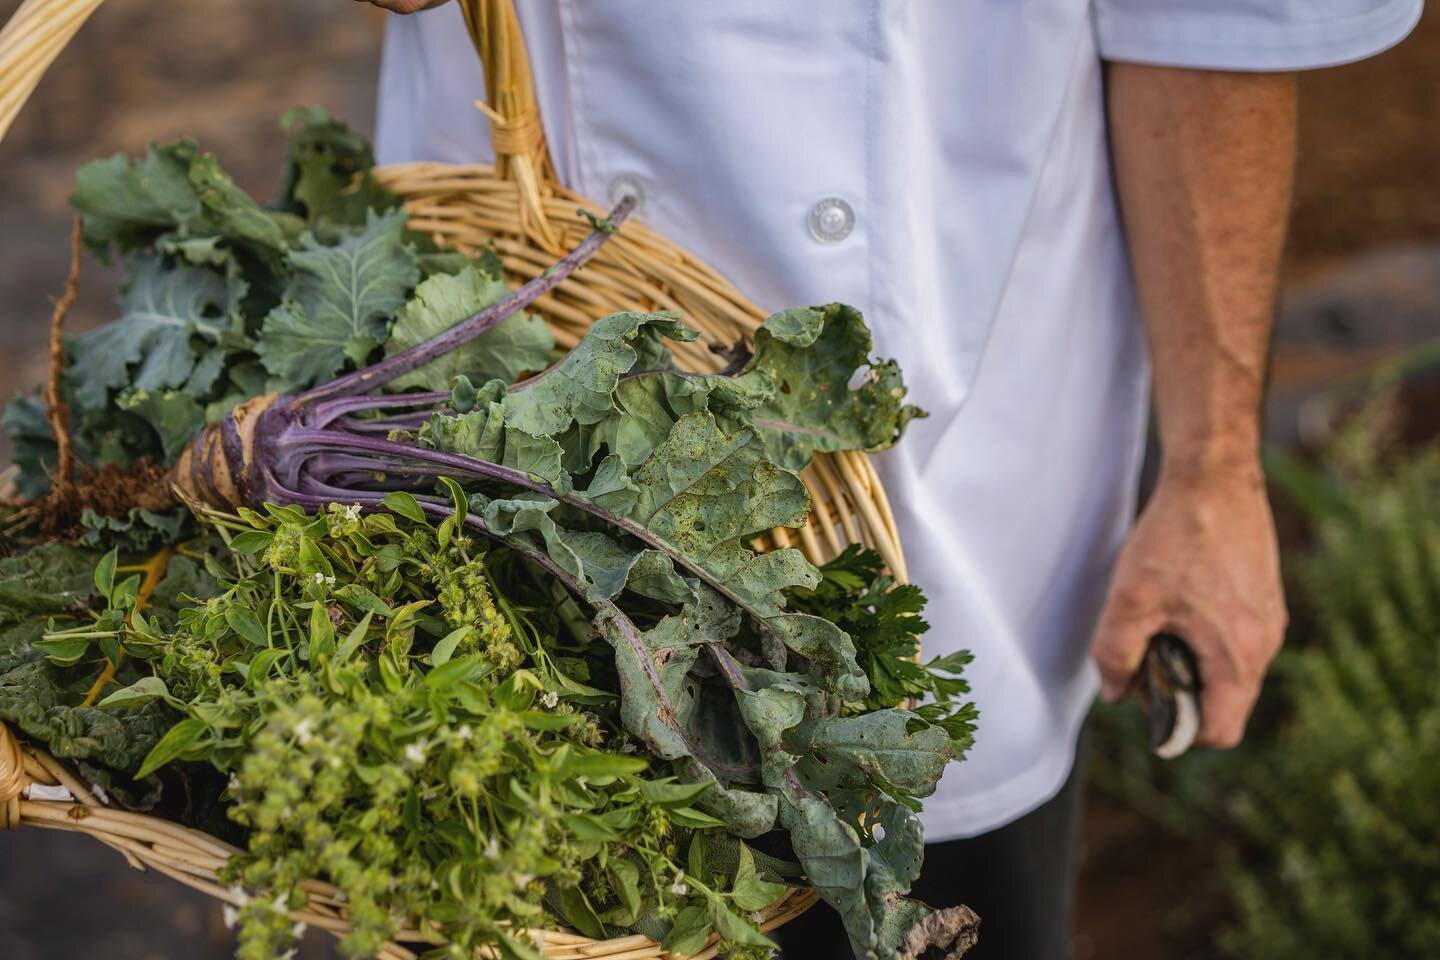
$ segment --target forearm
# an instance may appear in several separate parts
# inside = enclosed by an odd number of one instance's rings
[[[1164,473],[1205,477],[1218,471],[1258,478],[1260,418],[1268,342],[1293,175],[1296,110],[1294,75],[1226,73],[1111,64],[1107,76],[1109,118],[1115,173],[1134,277],[1151,352]]]
[[[1129,689],[1150,637],[1163,630],[1185,637],[1197,655],[1204,687],[1202,743],[1227,747],[1239,742],[1266,668],[1284,638],[1285,614],[1274,529],[1259,467],[1260,423],[1267,348],[1293,170],[1296,98],[1292,76],[1229,74],[1112,64],[1108,76],[1110,127],[1116,178],[1135,281],[1152,356],[1162,453],[1160,481],[1118,559],[1092,647],[1107,698],[1119,698]]]

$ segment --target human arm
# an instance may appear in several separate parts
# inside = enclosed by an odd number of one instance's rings
[[[1223,748],[1239,743],[1266,670],[1282,642],[1286,618],[1275,533],[1260,466],[1260,428],[1267,349],[1293,174],[1296,118],[1293,74],[1232,73],[1115,63],[1108,66],[1107,97],[1115,174],[1131,262],[1152,360],[1162,457],[1157,486],[1120,555],[1092,645],[1107,700],[1128,692],[1151,635],[1165,629],[1187,638],[1196,653],[1204,685],[1202,743]]]

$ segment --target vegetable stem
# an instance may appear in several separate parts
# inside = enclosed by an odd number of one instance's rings
[[[125,619],[127,625],[131,625],[134,614],[142,611],[151,596],[167,572],[169,561],[175,550],[175,545],[166,545],[139,567],[144,570],[144,577],[138,589],[134,605]],[[106,686],[114,679],[118,666],[118,661],[107,658],[104,668],[87,692],[81,703],[82,707],[93,706]],[[123,650],[117,656],[123,658]]]
[[[596,229],[549,269],[487,308],[426,341],[365,368],[343,376],[298,395],[291,403],[296,406],[310,406],[326,400],[352,396],[377,388],[458,348],[550,292],[592,257],[634,209],[635,199],[627,196],[610,213],[608,219],[609,229]]]

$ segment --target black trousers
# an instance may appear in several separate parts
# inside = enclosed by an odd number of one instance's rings
[[[1080,759],[1083,754],[1083,740],[1074,770],[1058,794],[1036,810],[997,830],[969,839],[927,844],[922,873],[910,895],[937,908],[966,903],[980,916],[979,942],[965,960],[1069,960],[1078,838],[1083,780]],[[783,960],[850,960],[853,956],[837,914],[827,905],[821,903],[779,930]]]

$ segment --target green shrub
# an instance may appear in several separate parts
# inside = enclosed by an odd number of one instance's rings
[[[1292,627],[1241,748],[1231,752],[1197,751],[1175,762],[1158,761],[1146,750],[1146,724],[1137,705],[1097,706],[1091,717],[1090,779],[1101,789],[1193,842],[1222,851],[1220,875],[1196,882],[1222,881],[1233,903],[1233,921],[1217,938],[1225,952],[1247,960],[1431,960],[1440,957],[1440,449],[1401,452],[1389,444],[1376,403],[1331,448],[1317,467],[1276,455],[1269,466],[1280,504],[1301,514],[1305,543],[1286,551]]]
[[[1236,925],[1222,936],[1223,947],[1246,960],[1440,958],[1440,453],[1434,449],[1381,462],[1373,429],[1361,427],[1343,437],[1318,471],[1282,461],[1276,474],[1309,519],[1313,542],[1290,566],[1301,627],[1278,663],[1271,693],[1283,701],[1285,718],[1277,735],[1260,743],[1241,772],[1239,792],[1225,804],[1242,852],[1229,876],[1237,910]]]

